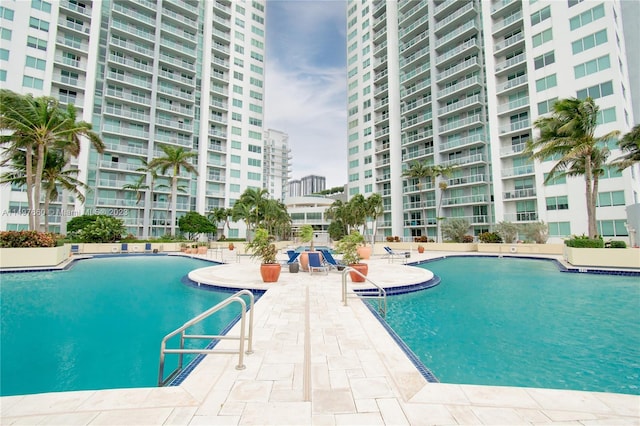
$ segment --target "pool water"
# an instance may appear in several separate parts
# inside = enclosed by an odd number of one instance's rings
[[[180,257],[155,255],[101,258],[78,261],[70,270],[53,272],[13,273],[0,275],[1,337],[0,396],[60,391],[157,386],[160,343],[163,337],[191,318],[229,296],[228,292],[204,290],[186,285],[181,281],[189,271],[212,264],[201,260]],[[189,329],[195,333],[219,334],[238,313],[235,304],[211,317],[200,326]],[[165,375],[177,366],[177,356],[168,354]],[[204,346],[208,342],[193,341],[195,345]]]
[[[640,280],[636,277],[567,273],[561,273],[553,262],[509,258],[454,257],[420,265],[432,271],[442,279],[441,284],[429,290],[389,297],[386,321],[422,362],[441,382],[450,383],[536,387],[640,394]]]

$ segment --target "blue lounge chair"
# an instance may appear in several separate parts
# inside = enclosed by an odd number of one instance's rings
[[[145,243],[145,250],[144,248],[145,253],[151,253],[152,251],[152,244],[150,243]]]
[[[328,274],[329,270],[329,267],[323,264],[322,259],[321,261],[320,253],[316,252],[309,252],[308,255],[309,266],[308,264],[310,274],[313,274],[314,271],[319,271]]]
[[[300,252],[297,252],[293,250],[289,250],[288,249],[287,254],[289,257],[288,261],[287,259],[287,264],[291,264],[296,262],[297,261],[300,254]]]
[[[384,246],[385,251],[388,253],[390,264],[395,258],[400,259],[404,262],[408,258],[410,257],[410,252],[397,252],[387,246]]]
[[[128,243],[121,243],[121,248],[120,252],[123,253],[128,253]]]
[[[71,246],[70,250],[71,254],[79,254],[79,245],[71,245]]]
[[[340,270],[347,266],[336,260],[332,255],[330,251],[325,249],[320,250],[326,262],[330,267],[330,268],[334,268]]]

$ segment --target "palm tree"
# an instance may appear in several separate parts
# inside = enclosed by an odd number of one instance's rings
[[[3,88],[0,92],[0,129],[9,132],[0,136],[0,143],[6,147],[3,166],[12,158],[17,151],[25,151],[25,180],[27,197],[29,209],[33,211],[39,204],[43,173],[47,150],[55,146],[63,147],[65,155],[78,156],[80,149],[80,138],[86,136],[98,152],[104,152],[104,145],[99,136],[91,130],[91,124],[83,121],[76,121],[76,111],[74,105],[68,105],[66,110],[61,108],[57,100],[50,97],[41,97],[35,98],[31,95],[22,95]],[[29,215],[29,229],[38,230],[40,226],[40,217],[36,215]]]
[[[171,188],[171,235],[175,237],[176,223],[177,200],[178,184],[178,178],[182,170],[192,173],[197,174],[197,170],[188,160],[197,157],[197,153],[182,147],[177,147],[169,145],[159,145],[165,155],[162,157],[155,158],[147,165],[151,168],[159,170],[161,174],[166,174],[168,170],[172,171],[171,179],[172,183]]]
[[[56,199],[59,194],[59,186],[75,195],[82,202],[86,201],[82,189],[88,189],[88,186],[74,177],[79,173],[77,169],[66,169],[67,163],[62,152],[58,150],[51,150],[46,153],[45,164],[43,169],[42,182],[42,188],[44,191],[44,198],[43,209],[45,220],[44,227],[47,232],[49,228],[49,209],[51,200]],[[0,176],[0,184],[11,184],[19,186],[26,186],[26,156],[24,151],[19,151],[13,157],[11,167],[11,171],[5,173]]]
[[[264,208],[268,200],[268,190],[261,188],[262,189],[247,188],[240,197],[233,207],[233,220],[242,219],[247,226],[247,237],[249,237],[250,231],[253,229],[251,225],[259,225],[264,219]]]
[[[445,190],[448,188],[448,184],[446,180],[442,179],[438,184],[438,188],[440,189],[439,200],[437,209],[437,213],[436,219],[437,229],[436,234],[438,242],[442,241],[441,230],[441,221],[445,219],[445,218],[441,216],[441,208]],[[439,165],[435,165],[431,167],[431,179],[433,183],[439,178],[446,178],[450,177],[454,170],[456,169],[457,165],[454,164],[445,166]]]
[[[626,154],[621,157],[616,159],[613,164],[617,166],[620,170],[630,167],[635,164],[640,163],[640,125],[636,125],[631,131],[623,136],[618,143],[619,148]]]
[[[377,220],[383,213],[383,203],[382,196],[377,193],[373,193],[366,199],[365,204],[365,211],[366,217],[371,219],[372,223],[372,247],[374,246],[375,242],[377,227]],[[365,222],[365,236],[367,231],[366,220]]]
[[[599,108],[591,97],[584,100],[573,98],[559,100],[552,107],[553,111],[551,116],[539,118],[533,125],[540,131],[540,138],[528,141],[524,153],[529,155],[531,159],[543,160],[556,155],[561,157],[550,171],[545,181],[547,183],[564,171],[571,171],[571,174],[584,176],[589,238],[597,237],[596,203],[597,197],[597,185],[594,185],[594,160],[597,156],[598,145],[617,136],[620,132],[614,131],[600,137],[595,137]]]
[[[218,229],[218,224],[223,222],[222,228],[224,236],[224,228],[227,223],[228,225],[228,219],[230,215],[230,210],[220,207],[212,208],[207,215],[207,217],[212,224]],[[217,239],[217,234],[216,237]]]
[[[123,185],[122,190],[130,190],[135,191],[136,197],[136,206],[138,206],[141,200],[144,193],[144,190],[149,189],[149,186],[145,184],[145,176],[140,176],[138,180],[134,183],[130,183]],[[144,206],[142,210],[144,212]],[[138,220],[142,218],[138,217]],[[143,233],[144,235],[144,230]]]

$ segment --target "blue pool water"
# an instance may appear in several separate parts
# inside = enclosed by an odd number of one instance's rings
[[[228,292],[210,291],[185,285],[181,280],[189,271],[212,264],[208,262],[188,258],[156,255],[102,258],[78,261],[69,271],[0,274],[1,339],[0,392],[1,396],[58,391],[153,386],[157,385],[160,342],[164,336],[191,318],[229,296]],[[233,305],[191,330],[198,333],[219,334],[237,314],[237,305]],[[177,357],[169,355],[165,374],[175,368]]]
[[[536,387],[640,394],[640,281],[638,277],[561,273],[553,262],[509,258],[453,257],[421,265],[442,278],[441,284],[429,290],[389,297],[386,321],[422,362],[442,382],[451,383]]]

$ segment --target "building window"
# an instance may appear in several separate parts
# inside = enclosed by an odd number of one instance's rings
[[[554,105],[557,100],[557,97],[555,97],[539,103],[538,104],[538,114],[541,115],[545,114],[551,111],[553,107],[553,103]]]
[[[579,99],[585,99],[590,96],[593,99],[597,99],[603,97],[608,96],[613,94],[613,87],[612,80],[604,83],[597,85],[584,89],[577,91],[576,97]]]
[[[568,196],[558,196],[556,197],[546,197],[546,210],[568,210]]]
[[[544,179],[546,183],[544,184],[547,186],[562,184],[566,184],[566,175],[556,175],[551,179],[547,181],[549,175],[548,173],[544,173]]]
[[[41,20],[37,18],[31,17],[29,21],[29,26],[32,28],[46,32],[50,31],[49,30],[49,23],[43,20]]]
[[[14,10],[6,8],[7,7],[0,6],[0,18],[10,20],[8,21],[13,21],[14,17]]]
[[[539,56],[534,59],[534,63],[535,69],[539,69],[551,64],[555,63],[555,58],[554,51],[551,51],[547,53]]]
[[[0,81],[6,81],[7,75],[7,71],[5,70],[1,70],[0,68]]]
[[[260,181],[262,180],[261,175],[260,173],[251,172],[247,172],[247,177],[249,180]]]
[[[553,40],[552,29],[550,28],[548,29],[543,31],[533,36],[532,40],[533,42],[533,47],[535,47],[540,46],[540,45]]]
[[[597,32],[589,35],[572,43],[572,48],[573,54],[577,54],[607,42],[607,35],[606,28],[602,30]]]
[[[9,59],[10,54],[9,50],[2,48],[0,48],[0,60],[8,61]]]
[[[576,79],[610,68],[610,59],[608,54],[599,58],[585,62],[574,67],[574,74]]]
[[[552,74],[552,75],[536,80],[536,88],[537,92],[543,91],[557,86],[557,81],[556,74]]]
[[[616,167],[612,167],[607,166],[603,167],[603,173],[600,177],[600,179],[617,178],[622,177],[622,172]]]
[[[572,31],[581,27],[605,16],[604,4],[601,4],[578,15],[570,19],[570,28]]]
[[[571,236],[570,226],[570,222],[549,222],[548,224],[549,236],[560,237]]]
[[[618,206],[624,206],[625,202],[624,191],[614,191],[612,192],[604,192],[598,193],[597,203],[597,207]]]
[[[616,116],[615,107],[612,107],[607,109],[601,110],[598,113],[597,120],[597,124],[604,124],[617,121],[616,120]]]
[[[624,236],[628,236],[628,232],[625,225],[626,221],[624,220],[604,220],[602,221],[597,221],[597,227],[600,235],[604,237]]]
[[[550,6],[546,6],[546,7],[538,11],[531,14],[531,24],[532,26],[537,24],[551,17],[551,15]]]
[[[47,44],[46,40],[39,39],[35,37],[29,36],[28,35],[27,42],[27,46],[30,47],[35,48],[39,50],[46,51],[47,49]]]
[[[43,89],[43,81],[44,80],[24,75],[26,76],[23,76],[23,87],[36,89],[41,90]]]
[[[45,1],[39,0],[32,0],[31,2],[31,6],[33,9],[40,10],[44,12],[49,13],[51,12],[51,3]]]

